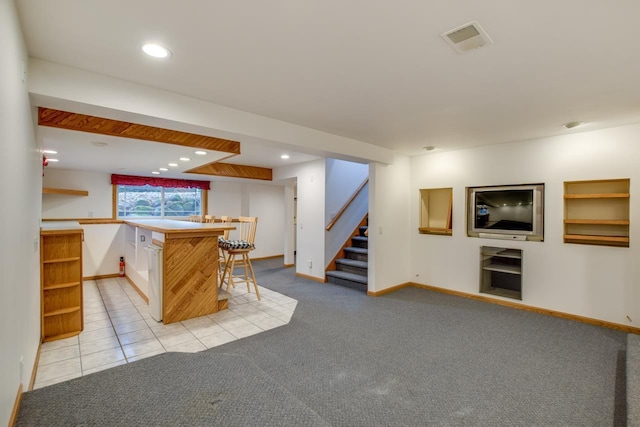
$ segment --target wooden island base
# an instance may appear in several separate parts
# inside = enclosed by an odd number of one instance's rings
[[[152,243],[163,247],[162,256],[162,305],[163,323],[170,323],[211,314],[227,307],[227,300],[218,300],[218,238],[226,230],[236,228],[208,223],[196,223],[173,220],[139,220],[126,222],[129,226],[140,227],[152,231]]]

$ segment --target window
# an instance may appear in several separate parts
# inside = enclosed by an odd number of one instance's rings
[[[194,188],[186,188],[156,187],[149,185],[136,186],[132,185],[118,185],[117,193],[118,197],[118,218],[127,217],[187,217],[190,215],[203,215],[201,210],[202,190]]]
[[[178,218],[204,214],[203,207],[207,203],[203,203],[203,197],[206,197],[206,191],[209,187],[209,181],[195,181],[155,178],[135,177],[116,175],[112,175],[112,182],[115,186],[114,190],[116,194],[117,208],[117,218],[135,217]]]

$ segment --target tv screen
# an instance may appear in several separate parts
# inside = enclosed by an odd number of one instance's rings
[[[473,237],[520,240],[544,241],[544,184],[518,184],[511,185],[476,187],[467,187],[467,235]]]
[[[533,231],[534,216],[533,205],[534,195],[532,189],[514,189],[510,190],[501,190],[475,191],[475,229],[495,230]]]

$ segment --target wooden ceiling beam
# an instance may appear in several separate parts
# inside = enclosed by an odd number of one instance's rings
[[[192,173],[217,176],[251,179],[265,180],[272,181],[272,169],[260,167],[225,163],[218,162],[214,162],[186,171],[188,173]]]
[[[240,154],[240,143],[236,141],[178,131],[104,118],[46,108],[38,107],[38,125],[91,133],[171,144],[214,151],[225,152],[235,154]]]

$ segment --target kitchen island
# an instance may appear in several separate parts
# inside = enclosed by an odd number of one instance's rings
[[[146,245],[150,243],[162,247],[161,268],[161,283],[162,295],[161,302],[163,323],[171,323],[214,313],[220,309],[218,301],[218,238],[226,230],[236,228],[213,223],[199,223],[175,220],[150,219],[146,220],[125,220],[127,225],[136,229],[134,236],[146,235],[137,230],[151,231],[151,242],[141,243],[139,237],[134,241],[136,245]],[[128,279],[135,284],[136,278],[127,275]],[[135,285],[139,289],[144,287]]]

